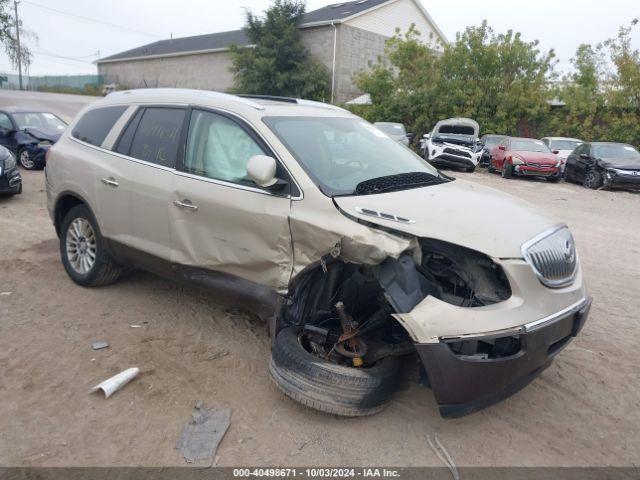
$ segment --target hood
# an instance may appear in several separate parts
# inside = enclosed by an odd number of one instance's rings
[[[600,164],[605,168],[614,168],[632,170],[640,170],[640,159],[626,159],[604,158],[599,160]]]
[[[32,136],[41,141],[45,140],[49,141],[53,143],[57,142],[60,138],[62,134],[59,132],[51,130],[44,130],[32,127],[28,127],[23,130]]]
[[[521,157],[526,162],[530,162],[546,164],[554,165],[557,163],[558,159],[554,153],[548,152],[542,152],[516,151],[512,152]]]
[[[479,124],[474,120],[467,118],[450,118],[452,119],[443,120],[437,123],[433,131],[433,135],[442,134],[469,135],[477,139],[480,129]]]
[[[334,201],[347,215],[419,237],[442,240],[482,252],[494,258],[522,258],[521,245],[558,223],[543,214],[540,209],[515,197],[490,188],[461,180],[456,180],[445,184],[374,195],[335,197]],[[414,223],[403,223],[362,213],[368,210],[409,220]]]

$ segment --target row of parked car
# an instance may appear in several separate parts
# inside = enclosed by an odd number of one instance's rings
[[[580,183],[590,189],[613,188],[640,189],[640,152],[631,145],[622,143],[602,142],[585,142],[579,139],[559,137],[547,137],[540,140],[529,138],[511,137],[503,135],[487,135],[479,137],[479,124],[473,120],[464,118],[454,118],[438,122],[432,132],[423,136],[420,143],[420,149],[423,156],[428,162],[439,168],[460,169],[471,172],[478,166],[486,166],[491,173],[498,172],[507,179],[519,176],[542,177],[551,182],[557,182],[563,179],[569,182]]]
[[[68,125],[64,121],[52,113],[33,108],[6,107],[0,111],[0,195],[13,195],[22,193],[22,179],[18,169],[18,165],[27,170],[33,170],[43,168],[45,164],[45,156],[49,149],[60,137]]]

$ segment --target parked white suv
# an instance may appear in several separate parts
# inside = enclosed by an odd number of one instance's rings
[[[538,375],[583,327],[590,305],[573,239],[567,227],[549,219],[533,206],[477,184],[451,179],[359,117],[332,106],[292,99],[248,98],[202,91],[158,89],[114,93],[84,109],[49,153],[46,169],[48,207],[59,237],[62,262],[73,282],[90,287],[114,282],[125,266],[141,267],[175,279],[221,288],[275,310],[269,321],[273,344],[270,373],[285,394],[311,407],[342,415],[363,415],[378,412],[394,392],[407,356],[419,357],[443,416],[460,416],[494,403],[518,390]],[[478,214],[489,211],[502,212],[494,216]]]

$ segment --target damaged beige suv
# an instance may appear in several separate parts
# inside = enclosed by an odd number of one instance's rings
[[[68,275],[78,284],[92,288],[114,282],[126,266],[140,267],[168,277],[226,290],[267,310],[272,341],[271,377],[285,394],[309,407],[341,415],[366,415],[380,411],[396,389],[402,371],[417,361],[435,396],[442,416],[455,417],[483,408],[519,390],[544,370],[583,327],[590,305],[573,239],[569,230],[518,199],[472,183],[448,177],[362,119],[334,106],[294,99],[270,97],[241,97],[218,93],[173,89],[116,92],[85,108],[50,151],[46,167],[48,207],[60,240],[61,258]]]

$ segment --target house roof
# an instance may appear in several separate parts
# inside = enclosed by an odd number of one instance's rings
[[[133,60],[160,57],[174,56],[197,53],[202,53],[227,50],[230,45],[235,44],[239,46],[250,46],[250,41],[243,29],[225,32],[157,41],[152,43],[100,59],[96,63],[105,63],[124,60]],[[302,16],[299,22],[299,28],[306,28],[334,23],[340,23],[366,13],[385,4],[392,3],[398,0],[354,0],[352,1],[335,3],[307,13]],[[438,28],[419,2],[417,4],[429,21],[444,40],[444,35]]]
[[[300,27],[311,26],[317,24],[323,24],[338,21],[358,15],[368,10],[389,2],[392,0],[355,0],[355,1],[335,3],[307,13],[301,18]]]
[[[210,34],[164,40],[158,41],[129,50],[98,60],[98,63],[128,59],[151,58],[158,56],[166,56],[197,52],[203,52],[229,49],[229,45],[234,44],[241,46],[245,46],[249,44],[249,40],[243,30],[235,30]]]

